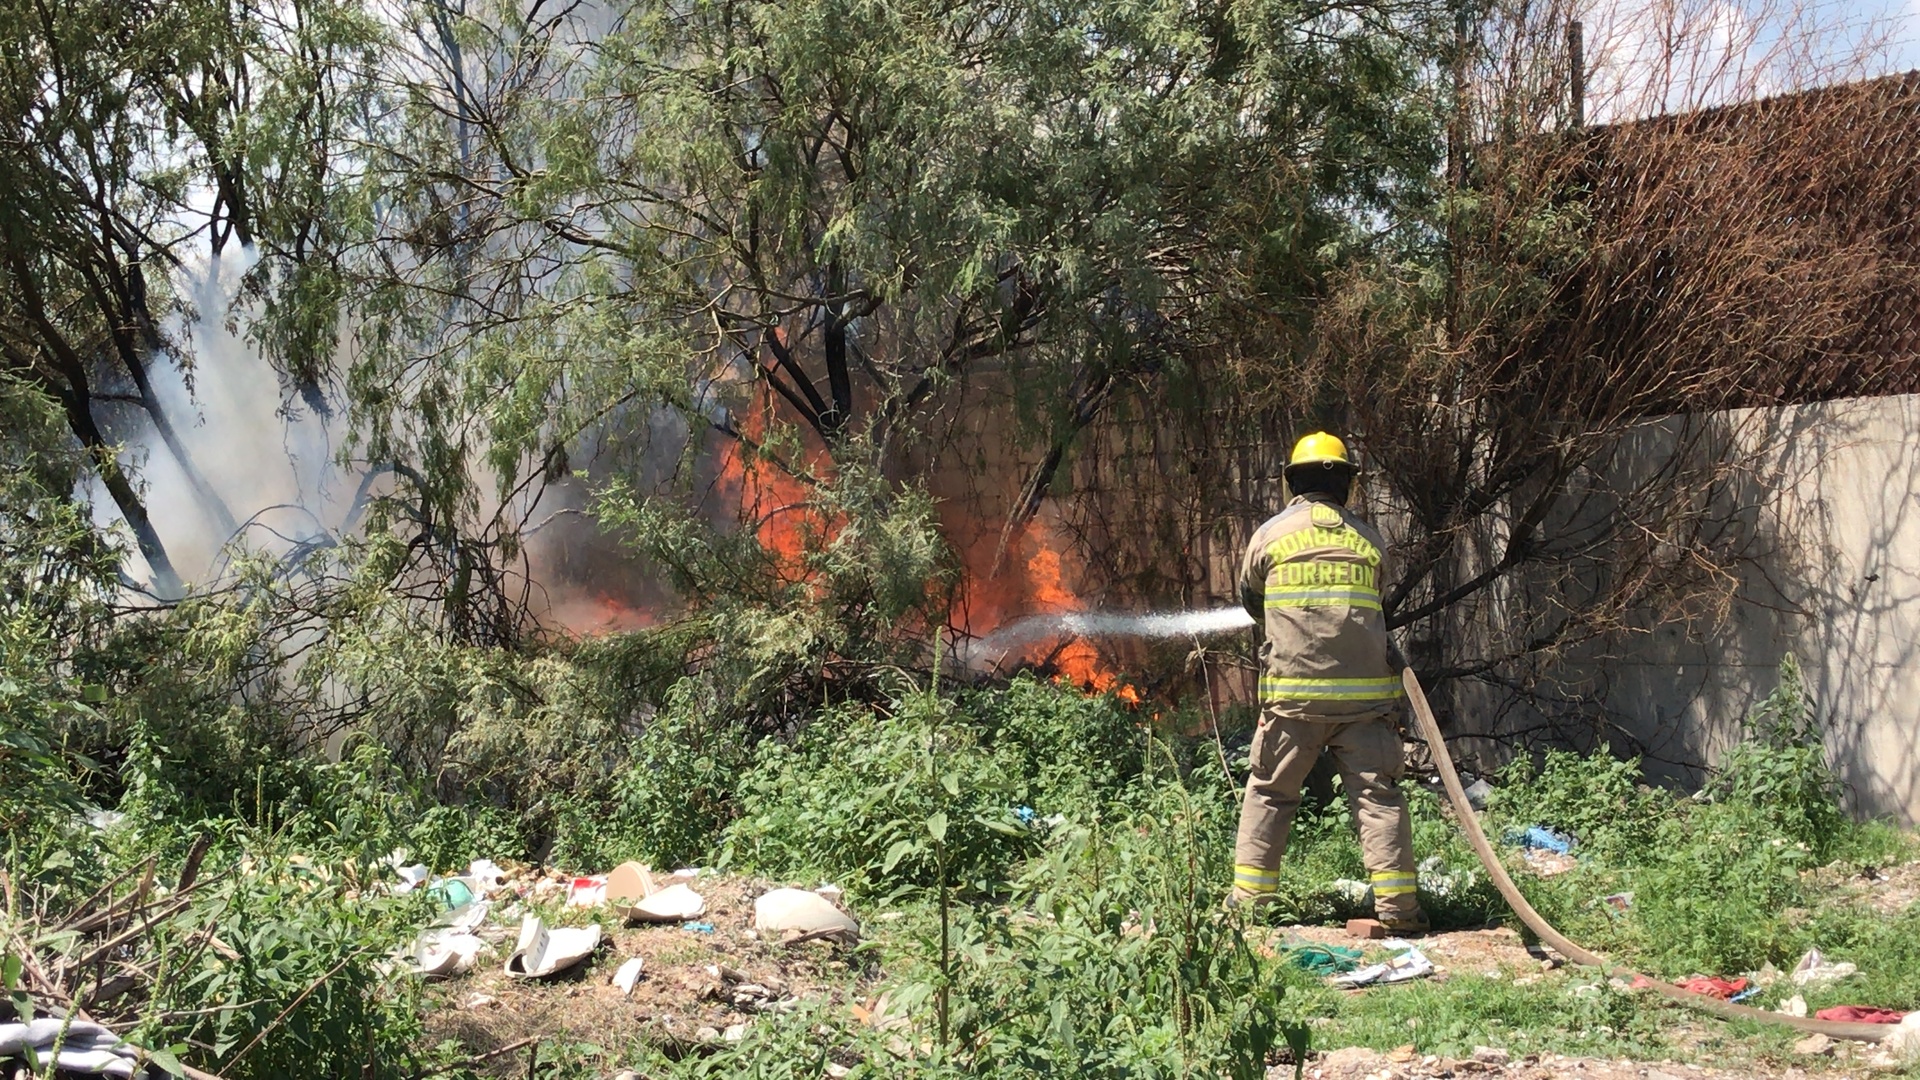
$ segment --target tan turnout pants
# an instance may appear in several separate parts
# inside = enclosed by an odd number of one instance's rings
[[[1278,869],[1301,798],[1302,785],[1323,747],[1332,753],[1347,793],[1374,894],[1376,915],[1388,923],[1415,921],[1421,916],[1408,812],[1398,782],[1404,771],[1403,749],[1396,727],[1382,719],[1336,722],[1281,718],[1268,713],[1261,718],[1252,743],[1250,776],[1241,813],[1236,845],[1234,898],[1239,901],[1255,900],[1276,890]]]

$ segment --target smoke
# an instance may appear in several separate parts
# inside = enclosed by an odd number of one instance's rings
[[[1130,614],[1103,612],[1073,612],[1028,616],[1006,624],[961,649],[961,661],[969,667],[979,667],[996,658],[1046,640],[1061,638],[1114,637],[1172,638],[1204,636],[1253,627],[1254,619],[1240,606],[1218,608],[1166,613]]]
[[[150,416],[135,403],[112,403],[111,427],[119,435],[140,478],[152,522],[183,584],[204,586],[222,578],[231,544],[238,539],[249,549],[285,555],[302,546],[325,542],[345,524],[361,474],[342,468],[334,459],[344,433],[339,408],[322,415],[291,394],[257,347],[226,321],[242,278],[256,260],[253,250],[233,248],[180,270],[173,285],[190,303],[190,315],[177,315],[165,329],[180,348],[180,357],[153,357],[150,375],[156,399],[184,449],[185,462],[163,441]],[[137,552],[129,556],[128,575],[151,580],[151,570]],[[97,514],[114,515],[113,503],[96,490],[92,501]]]

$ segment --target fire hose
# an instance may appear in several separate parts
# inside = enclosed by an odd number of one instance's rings
[[[1577,964],[1601,969],[1604,974],[1650,988],[1666,999],[1727,1019],[1783,1025],[1800,1031],[1866,1042],[1879,1042],[1887,1035],[1891,1025],[1829,1021],[1772,1012],[1689,991],[1620,966],[1572,942],[1549,924],[1533,907],[1517,887],[1488,840],[1462,786],[1442,734],[1413,670],[1403,671],[1403,680],[1421,735],[1429,747],[1454,813],[1487,874],[1516,915],[1543,942]]]

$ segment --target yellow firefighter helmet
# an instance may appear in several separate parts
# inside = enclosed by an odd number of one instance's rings
[[[1353,467],[1353,463],[1348,456],[1346,446],[1340,438],[1325,432],[1315,432],[1302,437],[1294,446],[1287,469],[1311,465]]]

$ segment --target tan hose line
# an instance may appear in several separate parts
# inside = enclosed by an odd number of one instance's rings
[[[1402,677],[1422,736],[1428,744],[1454,812],[1486,872],[1521,921],[1545,943],[1578,964],[1599,968],[1607,975],[1645,984],[1665,998],[1728,1019],[1740,1019],[1787,1026],[1795,1030],[1866,1042],[1878,1042],[1886,1036],[1892,1025],[1828,1021],[1767,1011],[1684,990],[1660,980],[1646,978],[1570,941],[1547,923],[1520,892],[1490,844],[1466,796],[1440,730],[1413,670],[1405,669]]]

